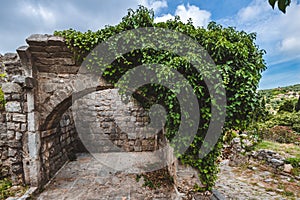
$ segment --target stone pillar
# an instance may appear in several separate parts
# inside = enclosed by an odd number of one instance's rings
[[[28,184],[32,186],[41,186],[41,168],[40,147],[41,145],[39,129],[39,114],[36,112],[35,103],[36,84],[35,77],[36,72],[33,68],[31,62],[31,56],[27,46],[17,48],[17,51],[21,60],[24,71],[25,76],[24,85],[23,87],[26,93],[27,105],[26,115],[27,115],[27,133],[24,139],[25,142],[23,146],[23,151],[26,152],[23,158],[24,171],[25,181]]]

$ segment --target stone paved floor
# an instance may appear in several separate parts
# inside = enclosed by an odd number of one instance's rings
[[[60,171],[54,179],[37,198],[39,200],[50,200],[54,199],[63,200],[110,200],[172,200],[176,199],[176,192],[172,189],[162,187],[158,189],[151,189],[143,186],[144,180],[136,181],[136,174],[125,172],[118,172],[117,170],[105,166],[88,154],[82,154],[78,156],[77,161],[67,163]],[[271,185],[265,184],[273,182],[273,186],[277,184],[271,172],[257,169],[253,170],[230,167],[227,159],[221,162],[221,170],[219,174],[219,178],[216,184],[215,189],[225,196],[228,199],[236,199],[240,200],[247,199],[267,200],[280,199],[300,199],[296,197],[288,197],[281,195],[279,189],[278,191],[267,189]],[[125,171],[129,167],[128,163],[124,165]],[[138,171],[137,167],[132,171]],[[288,179],[287,177],[282,177],[282,179]],[[145,160],[140,161],[145,163]]]
[[[88,154],[82,154],[78,156],[77,161],[69,162],[64,166],[53,180],[37,198],[39,200],[51,200],[53,199],[64,200],[135,200],[151,199],[164,200],[175,199],[175,191],[162,187],[158,189],[150,189],[143,186],[144,182],[141,179],[138,183],[136,180],[136,174],[129,174],[125,172],[118,172],[114,169],[105,166]]]

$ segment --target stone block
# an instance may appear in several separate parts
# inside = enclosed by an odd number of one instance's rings
[[[29,51],[28,53],[29,46],[22,46],[20,47],[16,50],[18,54],[18,57],[19,55],[21,61],[23,65],[26,65],[28,61],[28,55]]]
[[[13,121],[16,122],[21,122],[25,123],[26,121],[26,115],[24,114],[13,114]]]
[[[54,72],[57,73],[57,65],[49,65],[43,64],[39,62],[36,62],[35,65],[37,68],[39,72],[48,72],[46,73],[50,72]]]
[[[277,166],[281,166],[284,165],[284,161],[273,158],[273,159],[270,160],[271,163],[277,167]]]
[[[51,83],[46,83],[42,85],[41,86],[42,90],[47,93],[50,93],[56,90],[57,86],[57,84]]]
[[[14,75],[16,76],[12,76],[12,82],[20,84],[24,84],[25,82],[25,76],[19,75]]]
[[[8,157],[8,151],[6,150],[5,149],[2,153],[1,160],[6,160]]]
[[[14,93],[21,93],[22,89],[22,88],[19,84],[11,82],[6,82],[8,83],[3,83],[2,85],[2,89],[5,94]]]
[[[7,122],[7,129],[10,130],[14,130],[15,128],[15,124],[12,122]]]
[[[18,141],[9,141],[8,143],[7,141],[7,146],[13,148],[21,148],[22,147],[22,143]]]
[[[49,35],[43,34],[34,34],[30,36],[26,39],[26,42],[31,46],[46,46],[46,45],[48,41]]]
[[[13,60],[17,58],[17,54],[15,53],[5,53],[3,57],[2,56],[3,61]]]
[[[34,112],[30,113],[28,113],[28,131],[30,131],[34,132],[36,129],[37,123],[38,121],[36,116]]]
[[[11,99],[11,94],[4,94],[4,97],[6,101],[11,101],[12,97]]]
[[[45,51],[49,53],[50,53],[50,55],[53,53],[55,53],[55,56],[58,51],[60,53],[58,54],[62,54],[66,57],[72,57],[73,55],[69,49],[68,49],[66,45],[62,46],[49,46],[45,47]],[[39,51],[39,49],[36,50]]]
[[[13,101],[9,101],[11,102],[7,102],[5,106],[6,111],[9,112],[21,112],[22,110],[20,103],[21,102]]]
[[[134,151],[138,152],[142,151],[142,147],[140,146],[134,146]]]
[[[12,130],[8,130],[7,133],[7,139],[10,140],[14,139],[15,135],[14,131]]]
[[[36,85],[37,84],[35,79],[31,77],[26,77],[25,80],[24,88],[29,89],[33,89]]]
[[[13,148],[8,148],[8,157],[13,157],[17,154],[17,150]]]
[[[20,100],[21,95],[19,94],[12,94],[11,96],[11,100]]]
[[[65,46],[65,39],[61,37],[57,36],[50,36],[48,39],[48,43],[50,47],[50,45],[53,46]]]
[[[25,132],[27,130],[27,126],[26,123],[22,123],[21,125],[21,129],[19,129],[23,132]]]
[[[21,132],[16,132],[15,140],[16,139],[17,140],[21,140],[23,135]]]
[[[14,123],[15,127],[14,131],[15,130],[16,131],[20,131],[20,123]]]
[[[291,173],[292,169],[293,171],[293,166],[290,164],[284,164],[284,166],[283,171],[287,173]]]
[[[10,113],[6,113],[6,121],[9,122],[12,120],[12,114]]]

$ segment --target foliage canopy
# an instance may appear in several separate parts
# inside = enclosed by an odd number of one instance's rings
[[[263,58],[265,52],[258,47],[255,43],[256,36],[253,32],[249,34],[243,31],[239,31],[231,27],[225,28],[215,22],[211,22],[207,28],[199,27],[195,27],[191,21],[185,24],[177,17],[173,20],[169,20],[166,22],[154,23],[154,15],[153,11],[141,6],[135,11],[130,9],[127,14],[117,26],[107,26],[103,29],[93,32],[90,30],[84,33],[71,29],[63,31],[56,31],[55,35],[61,36],[65,38],[67,43],[74,53],[74,55],[80,62],[98,44],[115,35],[124,31],[145,27],[154,27],[168,29],[182,33],[196,40],[209,54],[214,61],[222,75],[223,84],[225,85],[227,100],[226,123],[223,129],[244,129],[251,120],[254,114],[255,108],[259,103],[256,92],[262,71],[266,69]],[[192,64],[188,63],[183,59],[166,51],[149,48],[134,51],[116,58],[109,70],[104,73],[106,80],[115,83],[127,70],[145,63],[159,63],[176,70],[184,76],[192,87],[198,99],[200,107],[200,123],[197,134],[189,148],[180,158],[182,162],[191,165],[199,170],[199,177],[205,187],[196,189],[203,190],[210,190],[214,184],[218,170],[216,163],[217,158],[220,154],[221,142],[220,140],[208,155],[201,159],[198,157],[200,148],[202,144],[207,130],[211,115],[211,106],[212,104],[208,90],[201,74],[197,73],[193,68]],[[147,107],[150,104],[157,103],[162,104],[168,112],[166,128],[167,132],[166,137],[171,140],[176,132],[180,123],[180,113],[178,101],[176,99],[176,95],[167,89],[156,84],[150,84],[139,88],[139,95],[134,96]],[[150,103],[145,100],[152,99]],[[140,98],[140,96],[146,97],[148,98]]]

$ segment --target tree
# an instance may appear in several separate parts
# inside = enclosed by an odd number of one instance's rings
[[[291,2],[291,0],[269,0],[269,3],[272,7],[274,10],[275,6],[276,2],[277,2],[279,10],[280,10],[284,13],[286,13],[286,9],[288,5],[289,6]]]
[[[293,112],[294,110],[294,102],[291,100],[285,100],[280,106],[278,111],[280,111]]]
[[[253,117],[256,106],[260,103],[257,98],[256,93],[261,74],[266,68],[263,58],[265,51],[258,48],[255,42],[256,34],[243,31],[238,31],[232,27],[225,28],[212,21],[206,29],[202,27],[195,27],[191,21],[186,24],[182,22],[178,16],[173,19],[166,22],[154,23],[154,12],[142,6],[137,10],[129,10],[127,16],[125,16],[119,24],[115,26],[107,26],[103,29],[95,32],[90,31],[83,33],[74,30],[56,31],[55,35],[63,36],[70,47],[79,58],[80,61],[85,56],[98,44],[115,35],[123,31],[145,27],[156,27],[179,32],[191,37],[199,43],[209,54],[217,66],[216,70],[221,73],[226,92],[227,99],[226,123],[223,129],[225,131],[229,129],[243,129],[250,123]],[[156,49],[151,47],[143,49],[138,49],[121,56],[117,57],[108,70],[104,72],[105,77],[109,83],[116,83],[128,70],[140,65],[150,63],[158,63],[175,70],[182,74],[188,81],[197,96],[199,105],[200,117],[198,131],[187,151],[183,154],[179,155],[181,161],[198,169],[200,179],[205,186],[205,189],[211,189],[216,179],[216,175],[218,171],[216,161],[220,154],[221,146],[221,140],[213,147],[212,151],[203,158],[199,158],[200,149],[203,144],[211,118],[211,108],[213,103],[216,104],[210,97],[209,91],[202,75],[185,58],[173,53],[163,50]],[[157,84],[149,84],[139,88],[139,94],[147,99],[154,99],[152,103],[158,103],[164,105],[168,113],[166,125],[166,136],[169,140],[173,139],[174,133],[176,133],[181,122],[180,108],[175,94],[164,87]],[[149,102],[137,95],[136,97],[143,105],[147,106]],[[162,75],[172,75],[165,73],[169,71],[158,68],[158,73]],[[136,42],[136,40],[131,40],[121,42]],[[175,44],[177,49],[182,47]],[[120,43],[119,48],[123,48]],[[216,88],[220,86],[215,85]]]

